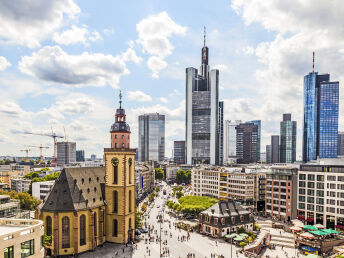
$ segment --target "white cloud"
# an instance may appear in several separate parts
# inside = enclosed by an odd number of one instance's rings
[[[31,48],[40,46],[40,42],[51,37],[52,33],[56,31],[69,20],[73,19],[80,13],[80,9],[76,3],[72,0],[36,0],[30,3],[24,3],[20,0],[13,0],[9,1],[0,1],[0,43],[22,45],[27,46]]]
[[[8,61],[7,60],[5,57],[1,56],[0,57],[0,71],[3,71],[7,68],[11,66],[11,63]]]
[[[17,116],[24,113],[24,112],[18,104],[13,102],[6,102],[0,105],[0,112],[9,115]]]
[[[167,67],[167,62],[162,59],[161,57],[155,56],[151,56],[147,61],[147,65],[149,69],[153,71],[152,77],[156,79],[159,78],[159,71]]]
[[[141,102],[148,102],[152,101],[152,97],[148,95],[141,91],[128,91],[128,99],[131,100]]]
[[[114,87],[118,87],[119,80],[122,75],[130,74],[128,69],[120,56],[105,55],[101,53],[91,53],[85,52],[80,55],[71,55],[65,52],[58,46],[47,46],[34,53],[31,56],[24,56],[19,63],[19,68],[21,72],[47,82],[50,83],[59,83],[68,86],[73,86],[77,87],[86,86],[104,86],[108,84]]]
[[[113,28],[109,29],[104,29],[103,32],[106,36],[110,36],[111,35],[115,33],[113,32],[115,32]]]
[[[61,45],[65,45],[82,44],[86,46],[89,46],[89,41],[95,42],[94,41],[102,39],[100,35],[97,31],[91,32],[90,33],[86,25],[84,25],[81,27],[75,26],[77,25],[72,25],[71,29],[62,31],[61,33],[55,32],[53,35],[53,40],[57,43]]]
[[[228,67],[224,64],[217,64],[219,65],[215,65],[213,68],[213,69],[217,69],[221,71],[227,71],[228,69]]]
[[[85,96],[77,98],[72,98],[59,101],[56,102],[57,108],[60,111],[65,113],[74,114],[85,114],[93,111],[94,107],[94,102],[89,98]]]
[[[164,97],[160,97],[159,100],[163,103],[165,104],[168,103],[168,99]]]
[[[242,52],[247,55],[253,55],[255,53],[255,49],[251,46],[246,46],[246,47],[242,49]]]
[[[140,63],[142,60],[142,58],[137,56],[135,50],[131,48],[129,48],[121,55],[124,62],[128,62],[131,61],[135,63],[136,64]]]
[[[153,60],[147,62],[148,68],[153,71],[153,77],[156,78],[158,77],[158,72],[163,69],[168,65],[164,60],[167,56],[171,55],[174,48],[172,44],[169,39],[173,35],[182,35],[182,36],[186,34],[187,28],[180,25],[174,22],[165,11],[155,15],[151,15],[144,19],[139,22],[136,26],[137,32],[139,33],[137,42],[142,46],[144,52],[152,55]],[[159,69],[156,69],[156,66],[151,63],[158,60],[159,58],[159,63],[164,65],[159,67]]]

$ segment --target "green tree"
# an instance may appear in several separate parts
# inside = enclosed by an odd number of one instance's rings
[[[155,168],[155,179],[158,180],[162,180],[164,177],[164,171],[160,168]]]
[[[155,189],[156,192],[159,192],[160,191],[160,187],[158,185]]]
[[[177,203],[174,203],[172,208],[174,209],[172,210],[177,210],[179,206],[180,207],[181,206]]]
[[[239,244],[242,249],[244,249],[245,245],[246,247],[246,242],[240,242],[240,244]]]
[[[41,178],[36,177],[32,179],[29,186],[29,190],[28,193],[31,194],[32,194],[32,183],[37,182],[51,181],[55,180],[59,177],[61,172],[57,171],[58,172],[54,172]]]
[[[1,191],[0,194],[9,195],[11,199],[18,199],[20,202],[20,208],[24,210],[35,210],[37,206],[41,203],[41,200],[37,199],[29,194],[30,193],[24,192],[6,191]]]
[[[186,183],[185,182],[185,175],[186,177],[185,172],[184,170],[178,170],[176,174],[176,180],[178,184]]]
[[[177,193],[176,191],[176,196],[178,199],[182,197],[183,196],[184,196],[183,192],[179,191]]]
[[[45,167],[39,170],[42,172],[47,171],[51,171],[51,169],[47,167]]]
[[[31,172],[29,173],[25,175],[24,174],[24,178],[33,179],[34,178],[38,178],[39,176],[39,172]]]
[[[142,212],[138,211],[138,209],[136,209],[135,214],[135,228],[138,229],[142,227]]]
[[[187,170],[185,174],[185,183],[187,184],[191,184],[191,171],[189,170]]]

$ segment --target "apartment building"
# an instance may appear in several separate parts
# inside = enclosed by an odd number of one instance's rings
[[[298,217],[300,220],[304,220],[309,224],[321,224],[329,228],[337,228],[344,229],[344,165],[321,165],[305,164],[300,166],[300,169],[298,177],[299,182],[298,197]]]
[[[33,182],[32,185],[32,196],[33,196],[38,199],[43,200],[44,200],[48,193],[49,193],[55,182],[55,180],[50,180],[52,181],[37,182]]]
[[[11,186],[11,190],[18,192],[24,192],[29,191],[29,188],[31,180],[30,179],[22,178],[11,178],[10,181]]]
[[[137,199],[141,199],[140,198],[145,196],[154,188],[155,184],[155,171],[153,167],[152,166],[151,162],[146,162],[144,163],[137,163],[135,166],[135,172],[136,170],[135,177],[135,192]]]
[[[194,195],[215,197],[224,200],[235,200],[240,202],[250,208],[260,211],[264,209],[265,197],[265,173],[264,169],[231,168],[217,167],[199,167],[192,170],[192,187]]]
[[[266,189],[265,212],[267,216],[275,217],[280,220],[289,221],[296,218],[297,210],[296,200],[297,198],[297,176],[298,168],[291,166],[283,166],[277,167],[271,167],[270,171],[266,173]]]

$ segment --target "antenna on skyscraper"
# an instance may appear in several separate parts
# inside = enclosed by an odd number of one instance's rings
[[[206,45],[206,28],[204,25],[204,48]]]
[[[313,74],[314,72],[314,64],[315,52],[313,50],[313,64],[312,66],[313,70]]]

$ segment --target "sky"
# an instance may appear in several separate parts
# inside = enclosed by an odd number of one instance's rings
[[[203,42],[203,27],[206,26],[206,43],[209,48],[209,65],[220,70],[220,100],[224,100],[224,117],[228,120],[262,120],[262,152],[269,143],[271,134],[279,134],[279,125],[283,113],[292,113],[292,120],[297,120],[297,159],[301,156],[303,103],[303,76],[312,71],[312,52],[315,51],[315,71],[331,74],[331,81],[340,81],[340,98],[339,129],[343,131],[343,92],[342,88],[344,60],[344,3],[340,0],[325,1],[321,0],[234,0],[230,1],[180,0],[103,1],[79,0],[0,0],[0,155],[24,156],[26,145],[41,145],[51,147],[44,151],[46,156],[52,156],[53,142],[50,137],[28,135],[23,132],[48,133],[53,131],[69,140],[77,142],[77,149],[84,149],[86,157],[95,154],[101,158],[104,148],[110,145],[110,129],[118,103],[119,88],[123,93],[123,103],[132,134],[131,147],[138,147],[138,114],[157,112],[166,116],[165,155],[171,158],[173,140],[185,140],[185,67],[200,67]],[[39,148],[31,148],[30,156],[39,156]]]

